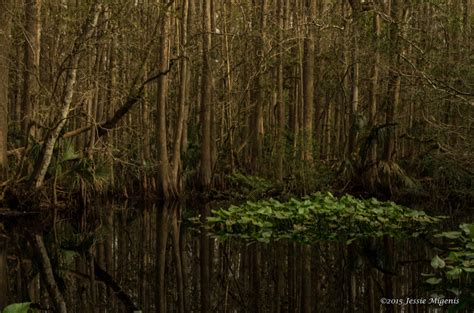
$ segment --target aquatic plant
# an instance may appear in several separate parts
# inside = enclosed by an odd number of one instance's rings
[[[253,202],[249,201],[239,206],[232,205],[226,209],[222,208],[214,211],[205,224],[214,235],[222,239],[230,237],[238,237],[250,241],[269,242],[273,240],[289,239],[305,243],[310,243],[322,240],[351,242],[358,239],[381,237],[385,235],[393,237],[416,237],[423,233],[428,233],[434,230],[432,226],[441,221],[444,217],[432,217],[421,211],[411,209],[388,201],[383,202],[373,198],[369,199],[360,199],[347,195],[338,198],[329,193],[316,193],[299,199],[292,199],[286,202],[282,202],[272,199]]]
[[[461,300],[458,305],[452,307],[450,311],[454,312],[462,310],[466,308],[470,305],[474,304],[474,284],[472,276],[474,272],[474,224],[461,224],[458,231],[445,231],[433,236],[441,238],[445,241],[447,248],[444,252],[434,256],[431,261],[431,266],[435,272],[423,275],[426,276],[426,283],[432,286],[434,292],[459,297]]]

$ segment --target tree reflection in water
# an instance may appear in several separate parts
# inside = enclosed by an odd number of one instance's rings
[[[169,202],[141,204],[109,204],[101,206],[101,224],[94,229],[82,221],[62,221],[57,230],[61,261],[55,260],[56,272],[62,279],[62,287],[67,286],[64,293],[70,311],[85,312],[132,312],[134,305],[143,312],[305,312],[382,312],[390,310],[379,303],[390,291],[399,298],[429,298],[422,285],[421,273],[430,271],[431,251],[418,239],[408,241],[392,241],[393,248],[387,251],[383,239],[373,239],[349,245],[335,242],[323,242],[307,245],[282,240],[268,243],[247,244],[234,238],[221,242],[209,235],[207,230],[199,230],[186,219],[199,213],[206,217],[219,203],[187,203]],[[41,307],[46,307],[43,283],[36,280],[33,269],[27,270],[28,256],[22,256],[21,267],[16,269],[16,279],[11,280],[10,290],[16,295],[15,302],[21,302],[29,299],[23,286],[27,285]],[[82,238],[82,251],[76,246],[78,252],[70,252],[72,238]],[[418,305],[415,312],[435,312],[436,307]],[[396,274],[383,268],[389,263],[397,268]],[[93,234],[89,246],[85,245],[87,236]],[[54,237],[47,236],[50,250]],[[394,312],[402,312],[400,307],[393,307]]]

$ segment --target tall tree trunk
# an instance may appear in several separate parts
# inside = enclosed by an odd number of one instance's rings
[[[30,123],[34,120],[34,113],[37,106],[39,93],[39,81],[40,49],[41,27],[41,0],[25,0],[25,37],[24,60],[25,67],[24,72],[23,98],[22,101],[22,128],[23,134],[27,137],[35,133],[30,130],[34,129]]]
[[[381,32],[380,17],[377,11],[373,11],[373,28],[372,43],[374,47],[373,56],[371,83],[369,109],[368,113],[369,117],[368,121],[370,129],[373,129],[376,124],[376,117],[379,87],[379,77],[380,55],[380,38]],[[367,174],[369,186],[373,189],[376,177],[377,147],[377,143],[376,138],[370,138],[369,147],[367,152],[368,176]]]
[[[167,121],[166,104],[168,88],[168,75],[162,75],[158,80],[157,102],[158,110],[157,122],[158,158],[158,177],[159,191],[161,196],[166,199],[174,196],[175,189],[170,179],[170,165],[168,159],[167,136]],[[166,8],[164,8],[161,15],[160,36],[160,47],[158,64],[158,68],[161,73],[167,70],[169,66],[169,38],[170,18]]]
[[[0,1],[0,47],[2,47],[0,50],[0,183],[7,179],[8,169],[8,160],[7,155],[8,145],[7,141],[8,127],[8,109],[9,71],[9,59],[10,47],[11,9],[11,0]]]
[[[402,7],[403,3],[399,0],[392,0],[389,13],[392,19],[389,30],[390,32],[389,44],[390,50],[390,63],[388,87],[388,97],[385,120],[386,124],[393,124],[396,119],[397,110],[399,109],[400,101],[400,92],[401,78],[399,72],[401,45],[399,37],[402,18]],[[394,127],[390,126],[387,130],[387,137],[384,152],[384,160],[389,162],[393,160],[395,156],[396,144],[396,132]]]
[[[178,188],[178,175],[181,162],[181,153],[183,130],[186,124],[186,107],[188,92],[187,93],[189,72],[186,51],[188,27],[188,21],[189,7],[189,0],[183,0],[181,11],[180,42],[179,46],[180,46],[182,57],[180,60],[180,78],[178,112],[178,118],[176,124],[174,136],[172,163],[172,171],[171,178],[172,184]]]
[[[351,58],[351,66],[350,70],[351,74],[351,100],[350,111],[351,127],[349,133],[347,156],[350,160],[352,158],[352,154],[356,153],[356,149],[358,134],[358,128],[357,124],[359,103],[359,74],[360,70],[359,59],[359,52],[360,22],[360,14],[361,14],[359,6],[352,3],[352,15]]]
[[[203,42],[202,49],[201,91],[201,109],[200,113],[201,135],[200,171],[200,185],[205,190],[211,186],[212,174],[211,138],[211,114],[212,82],[212,77],[210,60],[211,38],[211,0],[203,0],[202,17],[202,38]]]
[[[263,56],[265,52],[264,50],[265,40],[265,34],[268,0],[258,0],[254,2],[258,9],[258,14],[255,20],[256,29],[258,29],[258,35],[255,36],[254,43],[254,47],[255,55],[253,60],[255,68],[253,83],[250,87],[250,98],[253,108],[250,120],[250,137],[251,135],[250,148],[251,152],[250,157],[250,168],[255,171],[258,167],[258,163],[262,156],[263,146],[264,124],[264,116],[263,105],[265,100],[262,86],[261,77],[263,74],[263,67],[262,63],[264,62]]]
[[[285,106],[283,72],[284,51],[283,46],[283,33],[285,24],[284,13],[284,0],[278,0],[277,6],[278,32],[278,37],[279,53],[277,69],[277,104],[278,108],[277,121],[277,164],[276,168],[277,174],[276,174],[278,181],[282,182],[284,175],[283,161],[285,156],[285,148],[286,150],[285,141]]]
[[[303,132],[302,141],[303,139],[303,159],[308,166],[312,166],[313,158],[313,122],[314,116],[313,112],[314,104],[314,84],[315,50],[315,27],[313,24],[313,18],[315,18],[317,5],[315,1],[311,0],[305,0],[305,10],[306,14],[305,18],[306,22],[306,28],[304,41],[303,70],[302,76],[303,80],[303,103],[304,107]]]
[[[462,20],[464,37],[466,40],[467,47],[467,51],[473,51],[469,49],[473,46],[471,40],[468,39],[471,38],[472,24],[471,18],[472,12],[472,8],[473,4],[472,0],[462,0]]]

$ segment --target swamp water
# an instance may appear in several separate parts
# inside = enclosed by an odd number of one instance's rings
[[[200,212],[206,215],[214,208],[222,207],[220,203],[153,204],[109,204],[94,209],[100,217],[100,224],[89,225],[84,221],[61,221],[58,228],[45,238],[50,241],[55,237],[61,243],[59,272],[67,286],[65,297],[71,312],[132,312],[137,309],[142,312],[370,312],[448,312],[448,306],[427,289],[422,273],[432,273],[431,260],[436,253],[424,240],[417,238],[398,240],[386,237],[359,241],[351,244],[329,241],[309,245],[287,240],[249,243],[232,237],[222,242],[209,235],[208,230],[200,231],[189,219]],[[44,300],[46,293],[37,276],[28,284],[30,297],[36,302]],[[21,289],[25,289],[25,277],[19,274],[16,280],[9,283],[12,293],[21,294]],[[94,263],[111,276],[99,279]],[[81,235],[70,225],[74,223],[81,228]],[[113,280],[115,288],[110,284],[102,283],[108,279]],[[391,306],[384,302],[399,302]],[[408,300],[416,304],[404,305]]]

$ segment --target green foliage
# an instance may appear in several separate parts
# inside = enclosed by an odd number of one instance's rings
[[[292,171],[292,174],[285,178],[285,188],[288,193],[294,195],[304,195],[318,191],[329,191],[335,180],[336,176],[336,170],[329,165],[318,160],[315,166],[310,167],[301,160],[294,160]]]
[[[348,195],[338,198],[329,193],[317,193],[298,200],[292,199],[283,203],[273,199],[254,202],[248,202],[239,206],[232,205],[227,209],[213,210],[214,215],[208,218],[206,225],[217,236],[224,239],[231,236],[235,236],[250,241],[269,242],[273,240],[287,239],[307,243],[323,240],[334,240],[343,241],[348,244],[355,240],[386,235],[397,237],[415,237],[423,233],[427,233],[443,218],[427,216],[424,212],[409,209],[391,202],[382,202],[375,199],[360,200]]]
[[[92,233],[69,234],[69,236],[62,240],[60,246],[63,260],[65,264],[71,263],[69,262],[74,259],[75,255],[70,253],[86,254],[95,243],[98,239],[96,238],[98,237],[96,233],[90,232]]]
[[[11,304],[4,308],[3,311],[0,312],[4,313],[26,313],[30,312],[30,310],[31,302],[26,302],[24,303],[17,303]]]
[[[472,165],[470,160],[463,161],[465,160],[454,159],[441,154],[432,155],[428,154],[420,163],[420,169],[421,175],[433,178],[427,182],[430,184],[425,184],[427,189],[431,189],[436,196],[442,200],[447,199],[456,200],[456,202],[468,204],[474,202],[474,176],[471,170]]]
[[[78,191],[83,185],[93,190],[102,191],[105,187],[110,176],[105,162],[95,162],[91,158],[82,157],[74,148],[73,143],[66,141],[56,155],[55,160],[49,170],[51,176],[56,177],[61,185],[68,186],[73,191]]]
[[[273,187],[273,184],[269,181],[263,178],[257,176],[245,175],[239,172],[229,175],[228,178],[232,189],[237,191],[240,195],[244,195],[247,199],[252,199],[260,197],[271,188]]]
[[[380,183],[384,186],[386,186],[393,190],[394,189],[406,190],[415,191],[420,191],[421,186],[417,180],[412,177],[396,162],[392,162],[380,161],[378,165],[378,178]]]
[[[107,167],[104,165],[95,167],[92,161],[88,159],[82,159],[71,167],[67,174],[71,175],[67,178],[71,181],[73,187],[77,190],[80,186],[82,184],[96,190],[103,190],[107,182],[109,175]]]
[[[424,276],[430,277],[425,282],[429,284],[438,292],[449,293],[461,298],[460,304],[453,309],[461,309],[466,305],[474,303],[474,283],[472,275],[474,272],[474,224],[461,224],[458,231],[447,231],[435,235],[435,237],[442,238],[447,241],[448,247],[447,252],[442,255],[437,255],[432,258],[431,264],[435,272]]]

